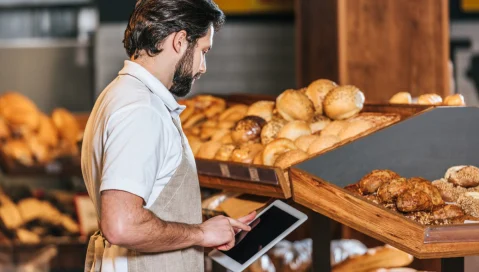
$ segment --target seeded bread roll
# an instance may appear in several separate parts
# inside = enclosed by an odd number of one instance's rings
[[[349,86],[343,86],[337,87],[328,93],[329,94],[325,97],[323,105],[325,114],[330,118],[336,120],[342,120],[347,119],[355,115],[361,111],[363,107],[365,100],[364,94],[355,86],[347,85]]]
[[[276,139],[279,132],[287,123],[287,121],[283,119],[280,119],[276,118],[266,124],[263,128],[261,132],[261,143],[264,145],[268,144],[272,141]]]
[[[444,177],[451,183],[457,186],[465,187],[466,188],[479,186],[479,168],[472,166],[456,166],[448,169]]]
[[[325,116],[321,114],[315,114],[310,124],[310,128],[312,133],[313,134],[317,133],[323,130],[327,125],[331,123],[331,120]]]
[[[323,102],[327,94],[338,85],[334,82],[326,79],[320,79],[311,83],[307,88],[305,92],[305,93],[308,97],[313,103],[316,113],[321,114],[323,113]]]

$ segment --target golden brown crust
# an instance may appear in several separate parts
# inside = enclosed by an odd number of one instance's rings
[[[286,125],[287,121],[283,119],[273,119],[273,120],[267,123],[263,128],[261,132],[261,143],[264,145],[268,144],[275,139],[276,139],[279,132],[282,128]]]
[[[220,142],[213,141],[209,141],[207,142],[202,144],[197,154],[197,157],[203,159],[213,159],[218,151],[222,145]]]
[[[320,135],[319,138],[312,142],[308,149],[307,153],[312,155],[317,154],[327,149],[332,147],[338,143],[340,142],[340,141],[339,137],[332,135]]]
[[[375,126],[369,122],[362,120],[355,120],[357,121],[352,121],[347,124],[342,131],[338,135],[341,141],[354,137],[369,130]]]
[[[308,158],[308,154],[300,149],[295,149],[297,150],[291,150],[282,154],[278,156],[274,163],[274,166],[277,167],[284,169],[290,167],[295,164]]]
[[[300,149],[305,152],[307,152],[312,143],[316,140],[320,138],[320,136],[316,135],[305,135],[300,137],[295,140],[295,145]]]
[[[277,138],[286,138],[291,140],[294,141],[298,138],[302,136],[309,135],[311,135],[311,130],[309,124],[304,121],[292,121],[288,123],[277,133]]]
[[[80,128],[78,123],[75,117],[67,110],[62,108],[57,108],[52,113],[52,119],[59,133],[60,137],[64,139],[70,143],[74,144],[78,141],[78,136],[80,133]]]
[[[271,121],[273,117],[273,112],[275,104],[275,102],[271,101],[260,101],[253,103],[248,109],[248,110],[246,114],[248,116],[256,116],[260,117],[266,121],[267,122]]]
[[[296,120],[309,121],[311,120],[314,114],[314,108],[313,104],[306,95],[300,92],[295,90],[290,89],[285,91],[279,96],[276,101],[276,105],[278,112],[285,120],[292,121]]]
[[[279,155],[280,155],[291,150],[293,150],[297,149],[297,148],[292,141],[288,139],[279,138],[274,140],[265,146],[263,153],[263,161],[264,165],[270,166],[274,165],[275,162]]]
[[[411,104],[412,102],[412,98],[410,93],[408,92],[400,92],[393,95],[389,101],[389,103],[394,104]]]
[[[472,166],[458,166],[449,168],[446,173],[446,178],[448,182],[452,183],[457,186],[465,187],[466,188],[479,186],[479,168]]]
[[[441,194],[437,188],[433,186],[431,182],[423,178],[419,177],[413,177],[408,179],[408,181],[412,186],[415,189],[421,190],[422,191],[429,195],[431,199],[434,206],[439,206],[444,205],[444,202],[442,198]]]
[[[23,140],[9,140],[4,144],[3,148],[3,152],[8,156],[14,159],[22,164],[26,166],[33,166],[33,156],[29,147],[25,141]]]
[[[231,134],[234,143],[238,145],[244,144],[249,142],[254,143],[259,143],[261,139],[261,131],[265,124],[266,124],[265,120],[260,117],[254,116],[247,116],[239,121],[236,125]]]
[[[334,120],[342,120],[347,119],[357,114],[362,110],[365,99],[364,95],[357,87],[350,85],[344,86],[337,87],[332,90],[328,94],[325,98],[323,104],[325,114],[330,118]]]
[[[222,161],[226,161],[230,160],[231,156],[233,152],[236,148],[236,146],[232,144],[223,144],[219,149],[214,158],[216,160]]]
[[[45,145],[49,147],[54,147],[58,145],[59,139],[58,131],[53,122],[49,117],[45,115],[41,115],[40,124],[39,129],[38,127],[37,137],[40,142]]]
[[[334,82],[326,79],[320,79],[311,83],[307,88],[305,92],[307,96],[313,103],[316,113],[322,114],[323,112],[323,102],[327,94],[338,85]]]
[[[361,189],[363,193],[375,193],[381,185],[392,180],[400,177],[398,174],[390,170],[373,170],[373,171],[366,175],[360,180],[359,184]]]
[[[1,117],[0,118],[0,140],[2,140],[6,139],[10,137],[10,130],[7,125],[5,120]]]
[[[403,178],[395,178],[384,183],[378,188],[377,193],[378,197],[380,198],[383,203],[391,203],[395,201],[400,195],[409,190],[413,188],[411,186],[407,181],[407,179]]]
[[[184,123],[195,113],[195,105],[194,101],[187,100],[185,101],[181,104],[187,107],[181,112],[180,117],[181,122]]]
[[[2,116],[11,129],[14,134],[18,134],[22,136],[25,136],[36,130],[38,128],[40,121],[40,113],[37,107],[30,99],[23,95],[15,92],[5,92],[0,98],[0,116]]]
[[[188,129],[199,126],[207,120],[205,115],[202,113],[195,113],[183,124],[183,128],[186,129]]]
[[[262,145],[258,143],[253,143],[255,144],[248,144],[234,150],[231,155],[231,161],[249,164],[253,163],[253,161],[256,155],[262,151],[263,151],[263,145]]]
[[[238,104],[231,107],[225,110],[219,117],[219,121],[228,121],[236,123],[238,121],[245,117],[248,110],[248,106],[242,104]]]
[[[425,94],[418,97],[418,104],[423,105],[441,105],[443,101],[441,97],[439,95],[435,94]]]
[[[331,123],[331,120],[325,116],[321,114],[315,114],[310,124],[311,133],[313,134],[317,133],[321,131],[328,125]]]
[[[189,136],[188,139],[189,144],[191,149],[194,156],[196,156],[200,148],[203,143],[198,137],[194,136]]]
[[[263,153],[264,149],[256,155],[253,160],[253,164],[258,165],[263,165]]]
[[[399,211],[404,212],[427,211],[432,210],[433,204],[431,199],[428,194],[420,190],[416,189],[409,189],[399,195],[397,199],[396,205]]]
[[[455,94],[453,95],[448,96],[444,99],[444,103],[443,104],[447,106],[465,106],[466,104],[464,98],[464,96],[460,94]]]
[[[443,200],[447,202],[457,202],[458,198],[462,195],[467,192],[467,189],[463,187],[458,186],[454,186],[454,184],[450,183],[443,179],[441,180],[437,180],[432,182],[432,185],[436,187],[440,193]]]
[[[348,126],[348,122],[346,121],[340,120],[342,121],[334,121],[326,125],[324,129],[322,130],[320,134],[323,135],[331,135],[338,136],[339,138],[339,134]]]

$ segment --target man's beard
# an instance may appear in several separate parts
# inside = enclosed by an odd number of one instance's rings
[[[193,65],[195,44],[190,44],[190,45],[184,55],[179,61],[176,66],[173,80],[173,84],[171,88],[170,87],[170,92],[174,95],[178,97],[183,97],[187,95],[191,91],[192,85],[194,80],[199,78],[200,72],[193,76]]]

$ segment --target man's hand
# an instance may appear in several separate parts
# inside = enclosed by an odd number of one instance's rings
[[[217,216],[208,220],[200,225],[200,228],[203,233],[203,239],[199,246],[206,247],[214,247],[223,250],[229,250],[235,245],[235,241],[234,237],[236,232],[235,230],[240,230],[249,231],[251,228],[247,225],[241,221],[226,217],[222,216]]]

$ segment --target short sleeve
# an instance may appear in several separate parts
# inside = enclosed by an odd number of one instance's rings
[[[128,192],[143,198],[146,204],[152,191],[158,170],[160,166],[165,158],[166,148],[161,142],[163,123],[164,122],[158,112],[151,108],[145,106],[118,112],[111,116],[107,124],[102,165],[102,174],[100,191],[111,190],[119,190]]]

